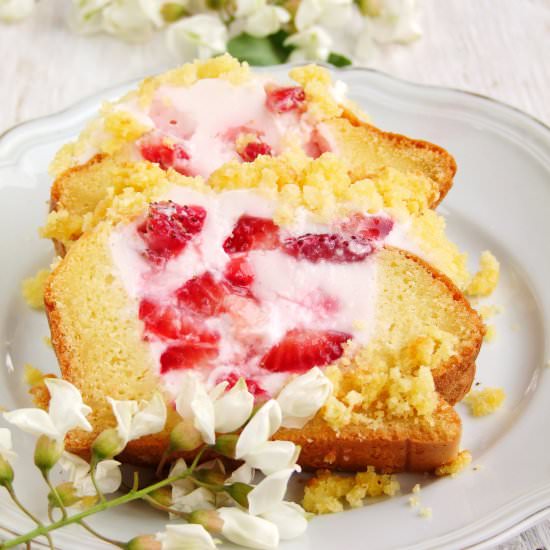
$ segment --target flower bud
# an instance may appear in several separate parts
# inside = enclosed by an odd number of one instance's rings
[[[248,500],[248,494],[252,491],[253,487],[244,483],[240,482],[236,482],[232,484],[224,487],[224,491],[232,497],[238,504],[244,508],[248,508],[249,505]]]
[[[34,460],[35,465],[44,473],[48,473],[59,460],[64,450],[64,442],[53,439],[42,434],[37,441],[35,449]]]
[[[159,504],[163,506],[170,507],[172,504],[172,491],[171,487],[164,486],[149,493],[149,497],[153,499]]]
[[[200,431],[195,428],[191,419],[184,419],[175,426],[170,435],[170,443],[169,452],[188,451],[192,451],[204,444]]]
[[[110,459],[119,454],[124,448],[126,443],[115,428],[111,428],[102,432],[95,440],[92,445],[92,456],[94,461],[98,462],[106,459]]]
[[[56,491],[62,503],[65,507],[69,507],[74,505],[82,499],[77,494],[76,488],[72,482],[66,482],[61,484],[56,487]],[[48,493],[48,501],[52,507],[57,507],[59,504],[53,492]]]
[[[209,484],[210,485],[217,485],[222,486],[226,480],[226,476],[222,472],[206,469],[201,469],[195,470],[193,474],[193,478],[200,482]]]
[[[168,2],[163,4],[161,10],[161,14],[165,22],[172,23],[180,19],[188,13],[185,7],[181,4],[174,2]]]
[[[10,485],[13,481],[14,477],[14,473],[10,463],[6,460],[0,455],[0,486],[6,486]]]
[[[130,540],[124,547],[127,550],[161,550],[162,546],[160,541],[156,540],[155,535],[141,535]]]
[[[188,523],[200,524],[211,533],[220,533],[223,526],[223,522],[216,510],[197,510],[189,514]]]
[[[230,458],[235,458],[235,451],[237,443],[239,436],[235,434],[225,434],[217,437],[214,447],[215,451],[224,456]]]

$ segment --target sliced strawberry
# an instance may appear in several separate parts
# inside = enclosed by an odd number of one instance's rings
[[[219,351],[218,346],[219,336],[215,333],[204,332],[199,340],[193,339],[169,346],[161,356],[160,360],[161,366],[161,374],[174,370],[199,368],[204,366],[217,357]]]
[[[225,269],[225,277],[231,284],[240,287],[250,286],[254,280],[254,273],[250,265],[245,257],[240,256],[231,258]]]
[[[347,263],[363,261],[367,257],[374,251],[374,247],[369,240],[359,237],[353,236],[347,237],[337,234],[307,234],[294,238],[290,238],[284,241],[282,247],[283,251],[299,260],[307,260],[313,263],[317,263],[321,261],[325,261],[337,263]]]
[[[190,157],[182,144],[178,143],[170,144],[162,140],[162,138],[153,137],[148,140],[144,140],[140,146],[140,151],[143,158],[148,161],[159,165],[163,170],[167,170],[173,168],[184,175],[188,175],[188,162]]]
[[[240,376],[235,370],[225,377],[216,382],[219,383],[225,381],[229,383],[226,390],[230,389],[237,383],[240,378],[244,378],[248,391],[256,397],[267,397],[268,395],[267,391],[255,380],[251,378]]]
[[[228,285],[224,282],[215,280],[214,276],[210,272],[206,272],[201,275],[195,277],[189,280],[175,292],[179,305],[187,308],[196,313],[208,316],[218,315],[223,309],[223,299],[228,293]]]
[[[196,324],[188,318],[184,317],[178,309],[170,305],[162,305],[144,297],[140,304],[139,311],[139,318],[144,322],[146,331],[155,335],[163,339],[176,339],[189,334],[194,333]]]
[[[206,211],[200,206],[181,206],[171,201],[152,203],[149,207],[149,212],[147,218],[138,228],[138,232],[147,245],[147,257],[156,264],[161,264],[180,253],[192,237],[201,231],[206,217]]]
[[[392,230],[394,223],[391,218],[384,216],[370,216],[357,213],[349,217],[350,218],[341,224],[341,230],[347,233],[360,236],[365,239],[378,240],[384,239]]]
[[[306,97],[303,88],[299,87],[280,87],[268,86],[266,89],[266,105],[269,110],[275,113],[283,113],[295,110],[301,110],[303,106]]]
[[[240,153],[239,152],[240,156],[244,162],[251,162],[255,160],[258,156],[263,155],[272,155],[272,150],[270,146],[266,143],[259,141],[254,141],[249,143],[248,143]]]
[[[330,364],[342,356],[343,352],[343,344],[350,339],[351,335],[343,332],[326,330],[293,329],[285,334],[282,340],[265,354],[259,366],[272,372],[305,372],[316,366],[320,367]]]
[[[239,218],[236,224],[231,235],[225,241],[223,245],[224,251],[230,254],[250,251],[255,249],[270,250],[277,248],[280,244],[279,233],[279,228],[273,221],[269,219],[244,215]]]

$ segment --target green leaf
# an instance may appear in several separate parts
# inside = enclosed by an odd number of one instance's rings
[[[328,62],[329,63],[337,67],[343,67],[348,66],[352,64],[352,61],[348,58],[342,55],[338,54],[334,52],[331,52],[327,60]]]
[[[252,65],[261,66],[274,65],[282,63],[287,59],[291,49],[284,46],[283,43],[288,35],[284,31],[280,31],[268,37],[259,38],[243,33],[231,39],[228,43],[228,52],[241,61],[246,61]]]

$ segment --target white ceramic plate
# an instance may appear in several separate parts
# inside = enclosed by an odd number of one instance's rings
[[[405,83],[373,71],[355,69],[336,71],[336,76],[349,84],[351,96],[368,111],[379,126],[439,143],[457,158],[459,169],[454,186],[441,210],[447,215],[450,234],[471,257],[473,270],[481,250],[491,249],[502,263],[501,283],[489,302],[503,306],[504,312],[494,320],[498,338],[484,346],[478,361],[478,382],[504,387],[508,396],[504,407],[492,416],[473,420],[460,405],[464,420],[464,447],[472,450],[475,466],[452,480],[401,476],[403,495],[345,513],[315,518],[304,536],[281,547],[287,550],[326,550],[344,546],[349,550],[487,548],[541,520],[550,505],[550,446],[548,442],[548,420],[550,416],[550,369],[543,368],[550,355],[549,333],[550,311],[550,129],[522,113],[488,99],[460,92]],[[0,141],[0,247],[2,262],[0,284],[0,406],[10,409],[30,404],[22,376],[22,365],[28,361],[46,371],[56,371],[55,355],[41,341],[49,332],[44,315],[28,310],[19,293],[21,280],[47,264],[53,255],[50,243],[38,239],[37,230],[45,218],[50,181],[46,165],[61,144],[75,137],[102,100],[115,98],[127,90],[129,84],[97,95],[62,113],[27,123],[7,132]],[[155,532],[166,522],[164,516],[137,504],[92,519],[91,523],[113,537],[126,540],[136,533]],[[15,444],[21,458],[17,468],[16,487],[23,500],[41,517],[45,516],[45,491],[31,463],[32,439],[17,432]],[[21,533],[31,526],[11,505],[5,492],[0,491],[0,525]],[[56,544],[65,550],[105,547],[77,529],[57,533]],[[408,491],[419,480],[424,486],[419,496],[423,505],[433,508],[433,519],[423,519],[408,504]],[[276,75],[286,74],[288,66],[271,71]]]

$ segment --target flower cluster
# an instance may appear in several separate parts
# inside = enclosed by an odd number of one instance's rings
[[[51,523],[46,525],[30,513],[16,497],[13,488],[15,454],[9,429],[0,427],[0,486],[6,489],[15,502],[38,526],[33,531],[0,544],[1,549],[9,548],[45,535],[53,548],[50,532],[74,522],[115,546],[137,549],[215,548],[215,536],[221,536],[236,544],[252,548],[276,548],[280,540],[299,537],[307,527],[306,513],[299,505],[285,499],[290,478],[301,467],[296,463],[301,449],[290,441],[271,439],[281,427],[302,428],[325,403],[333,389],[331,383],[317,367],[302,375],[291,378],[275,399],[257,404],[242,378],[230,388],[225,381],[208,390],[196,373],[188,372],[183,377],[174,407],[180,418],[170,433],[170,441],[159,467],[159,473],[167,461],[175,459],[181,451],[194,451],[195,457],[190,466],[180,457],[171,467],[167,478],[140,489],[136,472],[134,486],[124,495],[107,500],[105,496],[119,490],[122,484],[121,463],[114,459],[131,441],[164,431],[168,419],[164,398],[157,393],[147,402],[109,400],[117,425],[102,432],[92,442],[90,462],[65,450],[64,443],[66,434],[74,428],[90,432],[94,429],[87,418],[91,411],[76,388],[67,381],[51,378],[44,380],[50,395],[48,412],[35,408],[25,408],[3,413],[4,420],[37,437],[34,460],[50,490],[48,497]],[[140,535],[128,542],[115,541],[100,535],[85,523],[84,517],[138,498],[170,514],[170,518],[183,518],[185,523],[168,525],[164,531],[153,535]],[[200,464],[205,451],[240,462],[240,466],[229,473],[220,457]],[[54,487],[49,474],[56,464],[65,472],[66,480]],[[61,511],[61,519],[53,520],[54,510]],[[78,507],[79,513],[70,516],[71,507]]]
[[[304,0],[296,1],[252,0],[70,0],[69,25],[77,32],[85,34],[104,32],[131,42],[147,41],[157,30],[165,30],[168,47],[180,61],[189,61],[195,58],[205,58],[228,51],[236,57],[261,66],[289,61],[318,60],[340,65],[350,64],[351,60],[367,64],[372,58],[378,44],[407,43],[420,36],[416,0]],[[24,18],[32,11],[35,0],[0,0],[0,19],[11,22]]]

